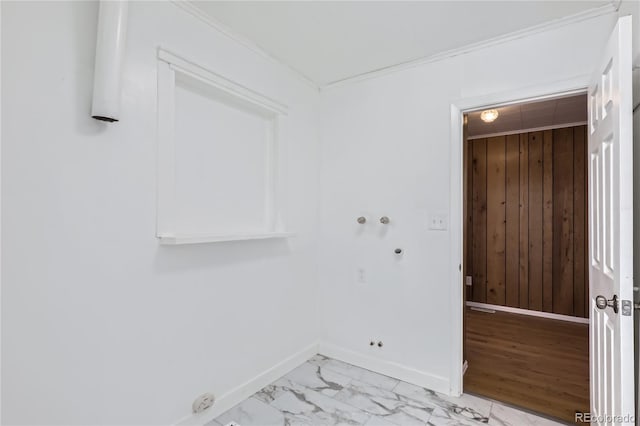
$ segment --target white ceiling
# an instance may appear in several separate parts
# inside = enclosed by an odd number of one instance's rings
[[[471,138],[489,134],[512,132],[547,127],[559,127],[569,124],[583,123],[587,121],[587,94],[535,102],[516,104],[498,108],[499,116],[493,123],[484,123],[480,118],[481,111],[472,112],[467,115],[467,137]]]
[[[605,0],[583,1],[555,1],[191,1],[199,10],[299,72],[320,86],[364,73],[425,57],[534,26],[611,3]]]

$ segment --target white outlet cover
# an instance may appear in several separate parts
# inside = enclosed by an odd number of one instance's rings
[[[442,231],[447,230],[448,226],[448,215],[445,213],[438,213],[429,215],[429,230],[437,230]]]
[[[192,405],[192,409],[193,413],[200,413],[206,410],[212,406],[215,402],[215,398],[214,394],[210,393],[204,393],[195,399]]]

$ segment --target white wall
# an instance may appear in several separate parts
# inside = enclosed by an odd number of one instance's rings
[[[640,66],[640,2],[636,0],[622,0],[619,9],[620,16],[631,15],[633,20],[632,27],[633,25],[633,50],[634,66]]]
[[[427,231],[428,214],[449,210],[449,176],[450,104],[459,99],[534,86],[591,72],[592,65],[614,22],[614,16],[604,16],[559,29],[323,92],[321,96],[285,69],[225,37],[170,3],[131,2],[121,123],[106,126],[89,118],[97,4],[93,2],[2,3],[2,420],[4,424],[169,424],[188,414],[193,397],[208,390],[221,395],[316,341],[319,334],[329,345],[416,370],[444,387],[449,385],[452,326],[449,322],[450,232]],[[288,161],[288,220],[297,237],[288,241],[259,241],[162,248],[155,239],[155,175],[156,83],[155,50],[159,44],[290,106],[290,117],[284,130]],[[356,269],[364,268],[367,283],[357,283]],[[384,340],[384,348],[369,348],[369,339]],[[361,214],[370,219],[364,227],[355,223]],[[387,227],[377,221],[384,214],[392,219]],[[398,246],[406,251],[400,260],[392,252]],[[313,319],[318,308],[321,325]]]
[[[429,231],[427,221],[431,213],[448,212],[450,203],[450,105],[458,100],[529,88],[590,73],[617,17],[610,14],[432,63],[343,86],[327,89],[322,95],[321,233],[320,254],[320,291],[324,341],[358,356],[371,356],[380,366],[399,365],[418,371],[414,376],[441,391],[449,391],[452,367],[451,338],[460,331],[450,322],[452,270],[450,232]],[[364,267],[367,280],[365,284],[357,283],[356,270]],[[369,347],[368,343],[371,338],[384,341],[383,349]],[[381,226],[377,219],[384,214],[391,217],[391,225]],[[369,218],[366,226],[357,225],[356,218],[362,214]],[[405,254],[401,260],[392,253],[395,247],[404,248]]]
[[[316,248],[318,197],[317,91],[296,79],[288,70],[236,43],[169,3],[131,2],[120,123],[108,125],[90,119],[97,2],[3,2],[2,7],[2,362],[2,424],[169,424],[189,414],[191,401],[202,392],[213,391],[219,396],[313,343],[319,334],[313,313],[316,282]],[[160,247],[155,237],[156,49],[160,44],[289,106],[290,113],[283,131],[288,156],[288,215],[290,227],[298,236],[290,240],[244,242],[172,247]]]

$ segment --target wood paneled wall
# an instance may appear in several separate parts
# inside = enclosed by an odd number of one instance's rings
[[[566,128],[469,140],[466,147],[467,162],[466,185],[466,274],[472,276],[472,287],[467,289],[467,299],[472,301],[582,317],[588,316],[587,221],[587,201],[586,126]]]

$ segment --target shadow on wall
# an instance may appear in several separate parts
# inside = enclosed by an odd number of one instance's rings
[[[269,239],[265,240],[243,241],[234,241],[214,243],[175,245],[158,245],[154,262],[154,269],[159,272],[166,273],[196,269],[208,269],[223,266],[246,263],[253,264],[269,259],[278,258],[285,258],[291,255],[292,251],[287,239]]]

